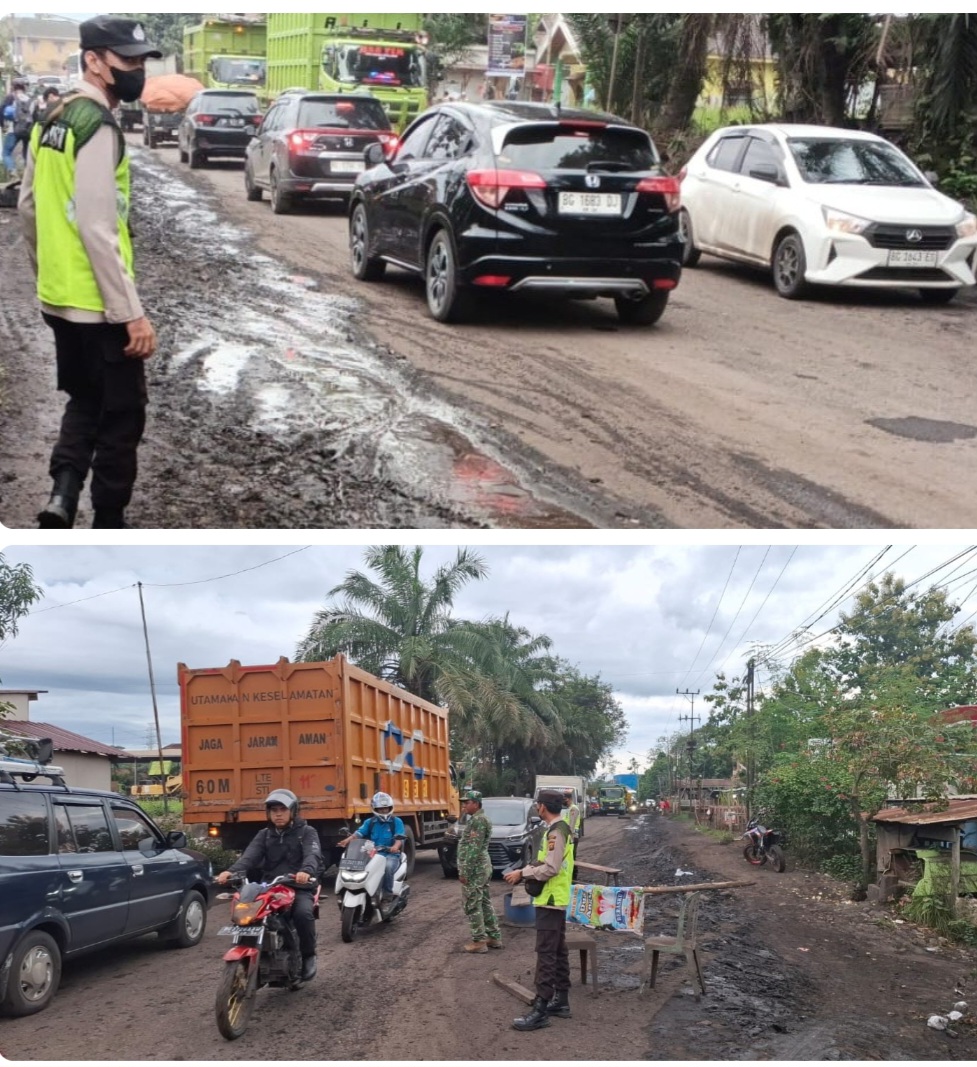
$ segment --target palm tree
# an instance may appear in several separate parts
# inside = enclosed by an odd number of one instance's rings
[[[977,107],[977,18],[970,13],[923,15],[922,20],[928,32],[924,38],[921,65],[929,70],[925,91],[926,99],[926,120],[931,130],[942,137],[956,132],[962,121],[968,125],[968,134],[972,129],[972,116],[967,115]]]
[[[304,661],[323,660],[343,652],[364,669],[435,703],[458,685],[458,680],[470,671],[476,645],[468,628],[455,622],[451,614],[454,597],[467,583],[483,579],[488,572],[483,560],[469,549],[459,549],[455,560],[438,568],[430,582],[421,578],[422,547],[385,546],[368,548],[364,560],[376,577],[353,570],[343,581],[329,592],[329,598],[343,598],[317,612],[306,636],[297,648],[297,659]]]

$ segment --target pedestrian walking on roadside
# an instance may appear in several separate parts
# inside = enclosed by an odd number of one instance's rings
[[[566,914],[570,899],[574,851],[568,822],[563,818],[563,797],[559,792],[544,790],[537,797],[537,812],[547,826],[534,864],[508,873],[503,876],[511,886],[523,881],[542,883],[541,887],[537,885],[527,886],[527,892],[540,887],[540,892],[534,896],[537,964],[535,979],[536,996],[527,1014],[514,1020],[512,1027],[523,1032],[549,1026],[551,1016],[570,1018],[569,992],[570,986],[570,968],[565,936]]]
[[[462,892],[464,911],[471,928],[471,941],[463,947],[466,952],[480,953],[502,948],[502,938],[498,918],[491,900],[489,885],[493,873],[488,848],[493,826],[482,810],[482,794],[476,790],[467,790],[462,799],[462,811],[469,818],[462,828],[458,851],[458,869]]]
[[[134,279],[132,243],[129,230],[130,176],[125,140],[111,110],[121,102],[138,101],[144,87],[146,58],[163,56],[136,20],[104,15],[80,24],[81,78],[73,90],[33,128],[19,207],[44,319],[54,333],[58,389],[68,396],[57,442],[51,456],[52,495],[38,517],[40,528],[67,529],[74,525],[81,490],[90,472],[95,528],[122,529],[137,473],[137,450],[144,431],[147,399],[144,362],[156,352],[156,334],[140,303]]]
[[[563,807],[562,816],[567,822],[570,828],[572,842],[576,851],[579,844],[581,820],[581,810],[574,798],[574,789],[563,789]]]

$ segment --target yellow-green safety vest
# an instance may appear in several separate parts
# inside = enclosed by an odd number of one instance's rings
[[[569,905],[574,861],[574,851],[572,841],[569,837],[569,828],[566,820],[560,819],[549,825],[542,839],[537,859],[540,864],[546,861],[548,850],[548,838],[550,831],[554,830],[567,835],[564,858],[559,871],[545,883],[542,891],[534,900],[534,906],[566,907]]]
[[[123,138],[110,111],[88,96],[79,96],[70,100],[50,121],[36,124],[31,135],[31,151],[34,161],[34,192],[37,233],[38,275],[37,292],[42,303],[55,307],[67,307],[104,313],[105,305],[78,229],[75,217],[76,160],[78,153],[104,124],[114,126],[118,133],[119,159],[115,172],[117,194],[119,246],[125,268],[130,277],[134,277],[132,244],[128,224],[130,200],[130,171]]]

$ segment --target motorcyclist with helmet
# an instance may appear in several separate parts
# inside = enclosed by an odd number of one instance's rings
[[[400,858],[406,838],[406,831],[403,821],[394,815],[394,799],[386,792],[376,792],[371,801],[372,816],[365,821],[359,829],[339,842],[340,847],[345,848],[354,837],[366,838],[372,841],[379,852],[385,856],[386,864],[383,885],[383,899],[390,899],[393,894],[394,878],[400,864]]]
[[[247,874],[267,883],[282,875],[293,875],[297,890],[290,916],[297,932],[302,960],[302,980],[309,981],[316,976],[316,934],[314,912],[314,880],[321,874],[322,858],[321,846],[317,832],[299,816],[299,800],[289,789],[276,789],[266,796],[265,807],[270,825],[261,829],[235,863],[216,878],[223,885],[235,874]]]

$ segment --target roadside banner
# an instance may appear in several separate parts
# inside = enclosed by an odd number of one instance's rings
[[[489,19],[488,44],[488,64],[487,75],[492,76],[521,76],[525,73],[526,49],[527,15],[502,15],[490,14]]]
[[[567,911],[567,921],[590,927],[628,932],[644,936],[644,890],[640,887],[620,887],[576,884],[571,886],[571,896]]]

